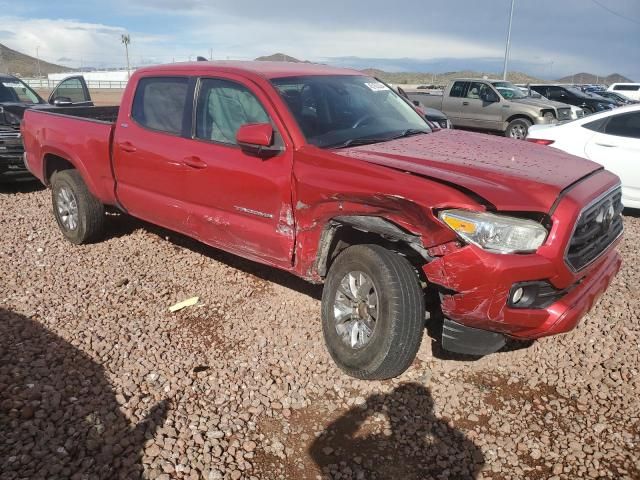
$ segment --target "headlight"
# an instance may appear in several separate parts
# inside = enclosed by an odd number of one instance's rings
[[[611,105],[609,104],[598,103],[596,106],[596,109],[600,111],[612,109]]]
[[[552,112],[545,112],[543,115],[543,117],[546,121],[550,123],[554,122],[556,118]]]
[[[439,218],[464,240],[486,250],[501,253],[533,252],[544,243],[548,232],[542,225],[532,220],[523,219],[489,213],[476,212],[455,209],[453,210],[446,210],[439,213]]]

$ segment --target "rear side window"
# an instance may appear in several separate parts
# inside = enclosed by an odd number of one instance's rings
[[[197,107],[196,122],[196,137],[202,139],[233,145],[236,145],[236,133],[243,124],[270,123],[270,118],[261,104],[251,91],[241,84],[225,80],[215,79],[203,79],[201,84]]]
[[[604,133],[611,135],[640,139],[640,112],[631,112],[633,113],[628,113],[616,115],[610,118],[604,129]]]
[[[469,82],[463,82],[457,81],[459,82],[455,82],[451,89],[450,93],[450,97],[456,97],[460,98],[464,97],[466,88]]]
[[[132,115],[133,119],[141,125],[152,130],[178,135],[182,133],[186,107],[189,81],[187,77],[150,77],[139,80],[133,104]]]
[[[614,86],[613,90],[618,91],[636,91],[640,90],[640,85],[617,85],[615,86]]]
[[[583,127],[593,131],[600,132],[602,132],[604,127],[607,122],[608,118],[604,118],[584,124]]]

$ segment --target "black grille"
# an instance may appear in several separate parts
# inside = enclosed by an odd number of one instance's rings
[[[569,108],[558,108],[557,111],[558,115],[558,119],[559,121],[570,120],[571,118],[571,109]]]
[[[608,193],[582,211],[575,228],[566,256],[567,263],[576,271],[585,267],[596,259],[612,243],[619,237],[623,230],[623,222],[621,214],[623,207],[621,200],[622,196],[620,188]]]

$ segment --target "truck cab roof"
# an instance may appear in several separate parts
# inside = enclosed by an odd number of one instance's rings
[[[210,73],[223,72],[233,74],[248,75],[256,75],[268,79],[288,77],[319,75],[352,75],[367,76],[363,72],[310,63],[277,62],[265,61],[209,61],[205,62],[187,62],[147,67],[136,70],[136,75],[148,76],[154,73],[173,73],[185,75],[200,75]]]

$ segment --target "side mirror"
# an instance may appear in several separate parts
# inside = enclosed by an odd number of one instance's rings
[[[60,96],[55,98],[54,97],[52,104],[56,106],[69,106],[73,105],[71,98],[67,97]]]
[[[486,102],[491,103],[499,102],[499,99],[496,93],[492,91],[486,91],[486,90],[481,93],[481,99]]]
[[[420,102],[417,100],[413,100],[414,107],[415,106],[420,106]]]
[[[240,127],[236,134],[236,141],[244,153],[261,158],[269,158],[278,154],[282,151],[281,147],[273,145],[274,137],[274,131],[272,125],[268,123],[261,123],[257,124],[245,124]]]

